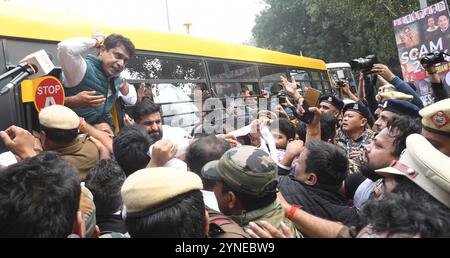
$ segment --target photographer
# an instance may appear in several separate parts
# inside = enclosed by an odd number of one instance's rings
[[[372,70],[371,68],[371,72],[381,76],[382,77],[387,81],[393,85],[394,85],[397,90],[406,94],[412,95],[413,97],[412,103],[416,105],[417,107],[422,108],[424,107],[422,102],[418,95],[417,94],[408,84],[392,73],[392,72],[386,65],[382,64],[374,64]]]
[[[335,81],[336,86],[340,92],[342,89],[342,92],[346,94],[350,99],[354,101],[358,101],[360,99],[352,93],[350,89],[350,86],[348,80],[340,80],[336,82]],[[341,93],[340,95],[342,95]]]
[[[421,59],[421,63],[423,67],[427,72],[431,80],[431,85],[435,99],[435,102],[448,98],[448,93],[445,88],[437,73],[436,63],[432,60],[427,59],[427,58],[430,54],[427,55],[427,56]]]

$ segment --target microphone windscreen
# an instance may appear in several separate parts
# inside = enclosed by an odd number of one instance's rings
[[[46,75],[52,71],[55,67],[45,50],[42,49],[27,56],[19,62],[25,62],[28,64],[33,66],[33,69],[37,70],[36,71],[36,73],[35,73],[28,78],[30,79],[34,79]]]

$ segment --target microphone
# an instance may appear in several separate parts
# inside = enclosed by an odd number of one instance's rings
[[[36,72],[29,77],[29,79],[34,79],[46,75],[52,71],[55,67],[46,51],[42,49],[27,56],[20,61],[20,63],[26,63],[31,65],[35,68]]]
[[[14,68],[1,75],[0,76],[0,81],[11,76],[12,76],[18,72],[21,71],[25,70],[26,68],[27,63],[24,62],[19,64]]]
[[[25,71],[24,71],[20,73],[5,86],[1,89],[0,94],[0,96],[2,96],[9,92],[11,88],[15,87],[16,85],[25,79],[29,76],[36,73],[37,71],[33,65],[28,64],[26,67]]]
[[[33,79],[46,75],[54,69],[55,67],[48,55],[44,49],[42,49],[27,56],[20,61],[19,67],[15,68],[13,73],[12,71],[7,72],[8,76],[10,76],[18,71],[23,71],[17,75],[13,80],[0,90],[0,96],[1,96],[9,92],[10,89],[15,86],[26,78]],[[1,77],[4,78],[3,74]]]

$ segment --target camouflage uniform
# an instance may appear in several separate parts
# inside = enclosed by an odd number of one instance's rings
[[[265,152],[252,146],[244,146],[228,150],[219,160],[208,162],[202,169],[202,175],[208,178],[212,178],[223,182],[235,192],[252,196],[257,200],[271,194],[275,195],[277,191],[278,178],[278,169],[277,165],[269,155]],[[258,208],[248,212],[244,212],[238,216],[230,216],[230,218],[236,221],[244,230],[250,221],[264,219],[277,228],[283,222],[291,229],[296,237],[302,237],[301,233],[296,229],[292,222],[285,218],[285,214],[283,209],[279,203],[275,201],[267,206]]]
[[[233,220],[226,216],[221,213],[207,207],[206,207],[209,217],[209,237],[214,238],[249,238],[248,234]]]
[[[258,221],[263,220],[267,221],[269,223],[274,227],[279,228],[282,222],[291,230],[296,238],[301,238],[303,237],[299,230],[295,226],[289,219],[287,219],[284,211],[280,204],[276,201],[265,207],[235,216],[229,216],[234,220],[240,224],[244,229],[248,229],[248,224],[252,221],[258,224]],[[264,227],[260,225],[261,228],[265,228]]]
[[[352,140],[346,133],[339,129],[336,136],[336,145],[344,149],[345,152],[348,158],[351,153],[356,151],[360,154],[353,158],[349,159],[349,173],[360,173],[360,170],[363,163],[364,151],[364,146],[368,145],[374,138],[375,134],[372,130],[366,129],[358,139]]]

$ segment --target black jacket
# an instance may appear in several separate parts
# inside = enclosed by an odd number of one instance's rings
[[[287,176],[280,176],[279,181],[278,188],[288,203],[293,204],[298,204],[303,206],[303,210],[313,215],[329,220],[341,222],[345,224],[348,224],[356,218],[357,214],[356,209],[346,205],[344,198],[340,196],[337,192],[333,192],[316,187],[303,184],[303,183],[296,181]]]

